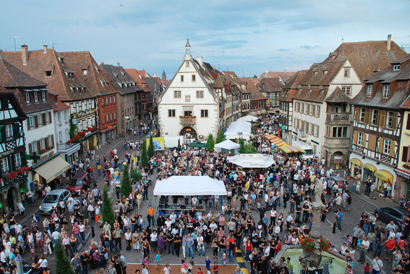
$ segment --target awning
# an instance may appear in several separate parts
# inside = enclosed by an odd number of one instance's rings
[[[264,137],[269,140],[272,143],[276,145],[276,147],[289,146],[289,144],[288,144],[280,138],[272,134],[273,135],[268,135]]]
[[[385,181],[389,181],[388,180],[392,183],[393,183],[393,176],[390,172],[383,170],[379,170],[381,171],[376,171],[374,174],[374,176]]]
[[[302,149],[298,147],[290,146],[283,146],[278,148],[284,152],[287,153],[304,153],[306,152]]]
[[[46,180],[47,184],[48,183],[64,172],[69,169],[70,165],[64,160],[60,157],[58,156],[42,165],[34,170],[36,172],[42,177]]]
[[[367,163],[365,164],[364,164],[363,168],[367,169],[373,172],[374,172],[378,169],[372,165],[368,163]]]
[[[362,166],[362,162],[359,160],[355,158],[351,158],[353,159],[350,159],[350,162],[361,167]]]
[[[190,144],[189,143],[189,147],[205,148],[206,148],[206,143],[203,143],[198,141]]]

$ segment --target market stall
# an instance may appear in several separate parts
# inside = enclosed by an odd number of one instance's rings
[[[217,152],[228,153],[232,155],[238,154],[237,153],[240,146],[240,145],[230,140],[226,140],[222,142],[214,145],[215,151]]]
[[[272,155],[264,154],[239,154],[232,157],[227,158],[228,162],[235,164],[244,168],[266,168],[274,164],[274,160]]]

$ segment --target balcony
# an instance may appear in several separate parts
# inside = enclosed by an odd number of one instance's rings
[[[196,117],[194,116],[190,117],[180,117],[180,124],[186,126],[188,126],[195,125],[196,121]]]
[[[348,123],[352,121],[352,114],[350,113],[327,113],[326,119],[326,123]]]

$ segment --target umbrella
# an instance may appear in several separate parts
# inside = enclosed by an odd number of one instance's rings
[[[339,175],[335,176],[331,176],[334,180],[339,181],[345,181],[347,180]]]

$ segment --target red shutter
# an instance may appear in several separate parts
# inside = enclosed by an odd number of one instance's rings
[[[33,144],[29,143],[29,155],[32,155],[32,145]]]
[[[27,121],[27,127],[29,131],[30,129],[30,118],[28,118]]]
[[[38,128],[39,126],[38,116],[37,115],[33,116],[35,117],[35,128]]]
[[[47,124],[46,121],[46,113],[43,113],[42,116],[42,121],[43,119],[42,124],[43,126]]]
[[[54,147],[54,135],[51,135],[51,147]]]
[[[52,123],[52,112],[51,111],[47,114],[49,114],[49,123]],[[60,119],[60,121],[61,121],[61,120]]]
[[[45,138],[44,139],[45,149],[48,150],[49,148],[49,138],[51,136],[49,136]]]
[[[40,140],[38,140],[37,143],[38,151],[38,155],[42,154],[41,153],[41,147]]]

